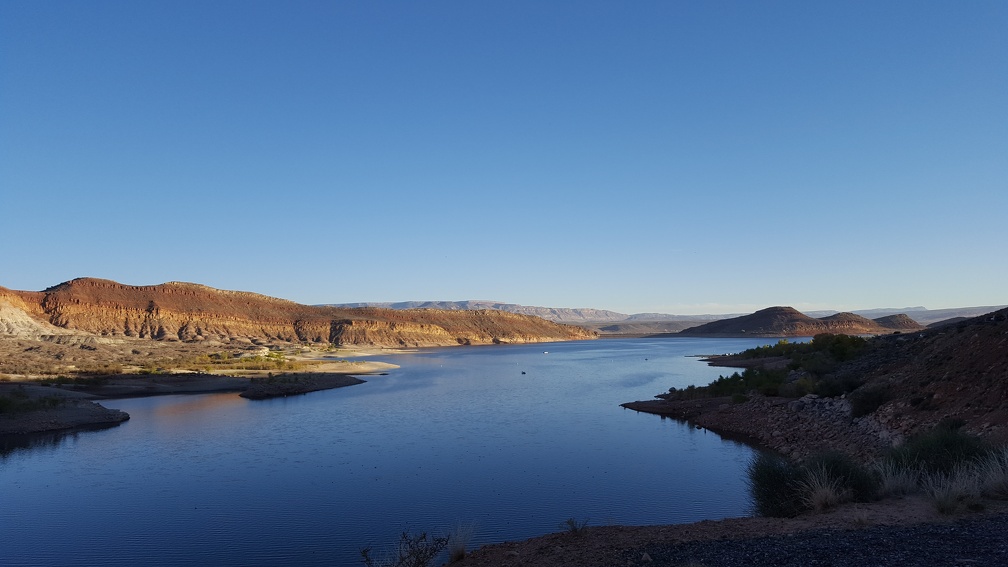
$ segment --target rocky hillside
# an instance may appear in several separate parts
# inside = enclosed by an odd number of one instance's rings
[[[790,307],[771,307],[748,315],[715,321],[687,329],[679,333],[685,336],[735,337],[745,336],[776,337],[813,336],[820,333],[847,334],[882,334],[920,330],[922,327],[905,315],[895,315],[873,320],[851,313],[840,313],[821,318],[812,318]]]
[[[80,278],[37,292],[16,291],[0,288],[0,303],[3,307],[3,331],[38,333],[52,327],[102,336],[188,342],[247,340],[272,340],[366,346],[443,346],[465,344],[517,343],[591,339],[597,335],[582,328],[559,324],[538,318],[491,310],[469,311],[448,311],[427,309],[397,310],[370,308],[359,309],[310,306],[248,292],[220,290],[197,284],[174,282],[150,286],[132,286],[101,279]]]
[[[907,434],[932,426],[945,419],[961,420],[969,430],[1002,441],[1008,441],[1008,308],[958,323],[917,333],[876,337],[874,348],[844,368],[843,374],[854,375],[865,382],[857,394],[865,394],[883,403],[873,412],[873,417],[893,432]]]
[[[911,333],[879,335],[868,340],[862,353],[836,369],[832,375],[837,383],[849,384],[855,389],[847,394],[824,398],[810,393],[802,398],[766,397],[754,391],[740,399],[659,394],[657,399],[623,404],[628,408],[686,420],[709,429],[749,440],[798,459],[818,451],[838,450],[867,460],[892,445],[943,422],[954,424],[995,442],[1008,443],[1008,308],[951,325]],[[779,357],[766,359],[767,366],[779,363]],[[790,371],[798,380],[804,369]]]

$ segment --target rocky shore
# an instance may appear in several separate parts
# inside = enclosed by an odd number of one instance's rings
[[[867,461],[903,438],[899,435],[889,431],[873,415],[852,418],[850,402],[842,398],[824,398],[811,394],[799,399],[782,398],[753,395],[741,404],[728,397],[700,398],[689,400],[659,399],[626,403],[621,406],[634,410],[682,420],[730,438],[740,439],[778,452],[796,460],[821,451],[842,450],[856,458]]]
[[[110,426],[117,425],[129,419],[127,412],[106,408],[97,403],[82,399],[65,398],[53,402],[53,406],[22,412],[0,414],[0,435],[20,435],[106,425]]]

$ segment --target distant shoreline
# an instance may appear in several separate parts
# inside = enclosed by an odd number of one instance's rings
[[[0,397],[10,401],[11,407],[0,414],[0,436],[64,432],[86,428],[118,425],[130,418],[126,412],[107,408],[96,402],[102,400],[184,394],[236,393],[248,399],[259,400],[300,394],[361,384],[365,382],[357,375],[380,375],[397,365],[374,361],[322,362],[312,371],[273,373],[261,372],[251,376],[239,377],[197,372],[150,374],[95,375],[57,382],[21,381],[0,382]],[[18,409],[17,404],[27,409]]]

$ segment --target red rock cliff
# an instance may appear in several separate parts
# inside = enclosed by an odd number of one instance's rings
[[[360,309],[309,306],[248,292],[219,290],[198,284],[175,282],[149,286],[130,286],[103,279],[79,278],[36,293],[0,289],[0,293],[10,304],[59,327],[84,331],[100,335],[189,342],[238,338],[331,343],[343,345],[380,346],[442,346],[464,344],[517,343],[594,339],[595,333],[578,327],[553,323],[539,318],[491,310],[471,311]]]

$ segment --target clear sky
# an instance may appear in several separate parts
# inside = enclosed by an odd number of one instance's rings
[[[1008,1],[704,1],[249,1],[83,1],[3,0],[0,4],[0,287],[35,291],[84,275],[143,285],[175,280],[252,291],[305,303],[485,299],[541,306],[605,308],[623,312],[729,313],[787,304],[803,310],[919,306],[932,308],[1008,304]]]

